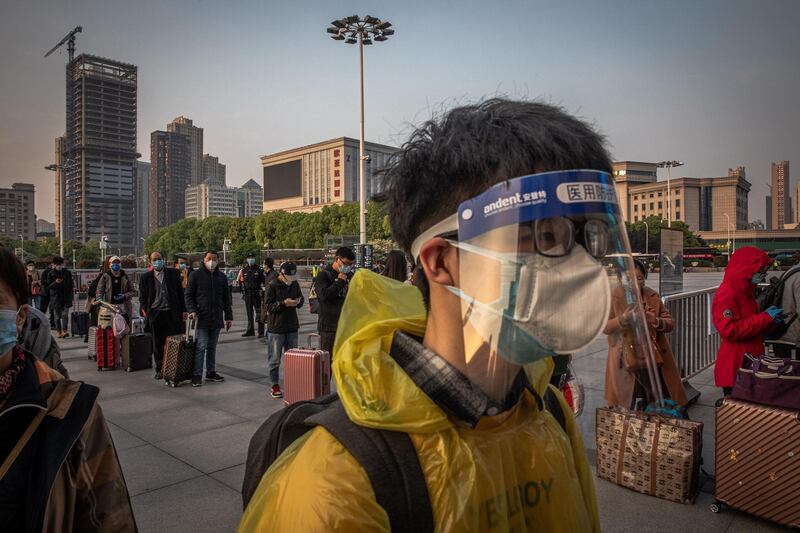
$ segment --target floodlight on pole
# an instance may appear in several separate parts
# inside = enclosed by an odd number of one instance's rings
[[[682,166],[685,164],[683,162],[675,160],[670,161],[661,161],[655,164],[659,168],[667,168],[668,173],[667,184],[667,192],[668,214],[668,227],[671,228],[672,216],[671,188],[670,184],[671,180],[671,168],[676,167]]]
[[[365,154],[364,143],[364,81],[363,46],[386,41],[388,37],[394,34],[394,30],[390,29],[392,25],[390,22],[368,15],[363,18],[355,15],[331,22],[331,26],[326,31],[334,40],[343,41],[348,44],[359,44],[360,94],[360,131],[359,154],[359,212],[360,244],[367,244],[366,229],[366,200],[365,163],[367,158]]]

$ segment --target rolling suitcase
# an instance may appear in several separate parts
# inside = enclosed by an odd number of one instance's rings
[[[163,376],[166,383],[173,387],[178,386],[181,382],[191,380],[193,375],[196,346],[195,342],[197,329],[197,320],[186,320],[186,333],[181,335],[176,335],[168,336],[165,343],[164,356],[162,371]]]
[[[135,335],[129,335],[120,339],[122,347],[121,354],[122,368],[128,372],[152,368],[153,342],[152,334],[147,333]]]
[[[330,393],[330,381],[331,375],[330,356],[329,352],[311,348],[311,338],[320,336],[311,333],[308,337],[308,348],[299,348],[286,351],[283,357],[284,365],[284,404],[289,405],[301,401],[310,400]]]
[[[89,328],[88,335],[88,360],[96,360],[96,333],[99,327],[93,326]]]
[[[800,458],[800,424],[798,411],[765,406],[739,400],[726,398],[719,402],[716,412],[716,444],[715,448],[716,472],[715,502],[711,506],[712,512],[719,512],[725,504],[737,509],[787,526],[800,527],[800,493],[797,489],[797,469]]]
[[[118,341],[114,336],[112,328],[98,328],[96,332],[96,358],[98,371],[107,370],[112,370],[116,369],[117,361],[117,352],[119,345]]]
[[[70,315],[70,332],[72,336],[83,336],[87,334],[89,325],[89,315],[87,312],[79,311],[73,311]]]

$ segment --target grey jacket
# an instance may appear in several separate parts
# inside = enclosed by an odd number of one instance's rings
[[[800,306],[800,271],[789,277],[785,282],[781,306],[785,313],[797,313]],[[795,344],[800,343],[800,316],[790,326],[786,332],[779,340],[791,342]]]

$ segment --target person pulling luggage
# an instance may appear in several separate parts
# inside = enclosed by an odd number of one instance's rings
[[[268,333],[268,364],[272,398],[282,398],[283,394],[279,381],[281,359],[284,352],[297,347],[298,343],[299,320],[297,314],[297,308],[303,306],[304,298],[296,278],[297,269],[294,263],[285,262],[280,265],[277,278],[271,282],[267,290],[267,307],[269,312],[267,329]]]

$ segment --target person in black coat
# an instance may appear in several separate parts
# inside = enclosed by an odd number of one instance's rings
[[[269,284],[267,291],[267,307],[269,312],[267,328],[268,334],[268,362],[270,377],[272,385],[271,395],[274,399],[283,397],[279,382],[279,372],[281,359],[284,351],[298,347],[298,338],[299,322],[297,314],[297,308],[302,306],[304,300],[298,283],[296,279],[297,268],[292,262],[285,262],[279,268],[278,277]]]
[[[265,273],[256,262],[254,253],[249,253],[246,258],[246,263],[239,273],[238,280],[242,293],[242,298],[244,299],[247,316],[247,328],[242,337],[255,336],[254,319],[258,322],[258,335],[263,337],[264,331],[264,324],[260,319],[261,297],[261,289],[265,282]]]
[[[49,304],[52,308],[58,337],[63,338],[68,336],[69,310],[73,304],[73,292],[74,286],[71,272],[64,267],[64,260],[60,257],[53,257],[54,270],[49,275],[47,279],[47,291],[50,297]]]
[[[347,247],[341,247],[336,250],[334,262],[320,271],[315,278],[315,289],[320,305],[320,310],[318,322],[318,328],[321,349],[327,351],[333,356],[333,349],[337,326],[346,295],[355,257],[353,250]]]
[[[225,326],[226,330],[230,329],[233,319],[231,296],[226,275],[218,269],[218,254],[212,250],[205,254],[202,267],[190,273],[184,293],[185,306],[189,319],[197,319],[197,336],[194,374],[191,385],[197,387],[202,385],[204,359],[206,368],[205,380],[221,382],[225,379],[215,371],[215,360],[216,348],[221,328]]]
[[[162,379],[162,374],[164,347],[167,336],[182,333],[182,322],[186,317],[184,294],[180,272],[175,269],[166,267],[161,252],[151,252],[150,259],[153,269],[143,274],[139,281],[139,292],[140,312],[146,319],[146,330],[152,334],[153,344],[153,355],[155,366],[155,379]]]

